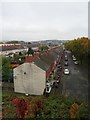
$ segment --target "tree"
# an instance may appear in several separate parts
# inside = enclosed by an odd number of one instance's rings
[[[48,46],[40,46],[39,49],[41,51],[48,50],[49,49]]]
[[[31,42],[28,42],[28,44],[31,44]]]
[[[90,55],[90,50],[89,52],[90,44],[90,40],[87,38],[83,37],[81,38],[75,39],[66,43],[65,44],[66,49],[70,50],[72,53],[73,54],[75,55],[82,65],[84,63],[87,64],[88,64],[88,58]]]
[[[22,54],[20,51],[19,53],[20,57]]]
[[[2,81],[7,82],[11,79],[10,72],[11,74],[12,70],[9,65],[10,65],[10,61],[9,63],[10,60],[8,58],[4,57],[2,57]]]
[[[28,50],[27,54],[30,55],[28,54],[32,54],[33,56],[34,52],[33,49],[30,47]]]
[[[0,44],[3,44],[3,42],[0,42]]]
[[[13,40],[11,41],[7,41],[6,44],[11,44],[22,43],[26,43],[23,41]]]

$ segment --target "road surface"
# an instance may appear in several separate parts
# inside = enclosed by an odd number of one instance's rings
[[[64,62],[65,56],[64,58],[65,54],[63,55],[63,59],[61,59],[61,64],[63,69],[62,70],[60,74],[60,79],[59,77],[60,83],[60,85],[59,83],[58,88],[54,88],[54,94],[60,95],[64,94],[63,95],[70,97],[74,97],[82,101],[88,101],[88,69],[85,67],[83,67],[79,65],[75,65],[73,59],[72,61],[71,53],[68,51],[67,50],[68,62],[69,66],[64,66],[64,64],[65,60]],[[70,75],[64,75],[63,71],[64,71],[65,68],[68,68],[70,71]]]
[[[63,92],[62,90],[63,94],[64,94],[71,97],[75,97],[83,101],[88,101],[88,70],[87,68],[83,68],[78,65],[75,65],[72,59],[71,54],[68,50],[67,52],[68,58],[68,62],[69,66],[68,67],[64,66],[64,62],[63,64],[64,68],[68,68],[70,71],[70,75],[63,75],[62,79],[63,81]]]

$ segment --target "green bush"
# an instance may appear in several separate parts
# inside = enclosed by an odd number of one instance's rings
[[[26,96],[22,94],[18,95],[20,94],[14,94],[16,93],[12,94],[11,92],[9,96],[9,92],[8,94],[3,95],[3,101],[4,103],[2,107],[3,107],[3,117],[6,118],[19,118],[20,116],[26,119],[28,118],[31,119],[29,118],[48,119],[52,118],[55,119],[57,118],[68,119],[66,118],[70,119],[71,117],[80,119],[81,118],[87,118],[87,120],[90,116],[90,109],[88,104],[84,102],[82,102],[78,100],[69,98],[64,96],[50,95],[49,97],[39,96]],[[77,110],[74,110],[74,115],[71,113],[72,107],[73,105],[77,105],[79,107],[75,108]],[[24,116],[21,116],[21,114],[23,111]],[[73,116],[71,116],[72,114]],[[76,112],[77,111],[79,112]]]

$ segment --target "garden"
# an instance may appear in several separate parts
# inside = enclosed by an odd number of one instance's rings
[[[25,119],[30,119],[34,118],[41,119],[47,119],[52,118],[56,119],[57,118],[62,119],[66,119],[66,118],[70,119],[74,118],[78,119],[78,120],[82,118],[87,119],[89,119],[90,117],[90,109],[89,104],[78,100],[74,98],[69,98],[65,96],[61,96],[53,95],[53,94],[48,97],[43,96],[29,96],[31,95],[26,96],[25,94],[21,94],[12,92],[9,92],[3,91],[2,96],[2,118],[4,119],[8,118]]]

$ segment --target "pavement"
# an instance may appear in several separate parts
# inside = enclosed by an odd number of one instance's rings
[[[53,94],[60,95],[62,94],[63,84],[62,77],[63,79],[63,71],[61,69],[60,73],[60,76],[58,80],[61,82],[59,83],[57,89],[56,87],[52,88],[51,95]],[[63,65],[63,58],[60,57],[59,61],[60,59],[60,64]],[[56,70],[57,72],[57,67]],[[61,55],[60,54],[60,56],[61,56]],[[63,66],[62,65],[62,67],[63,67]],[[57,73],[56,72],[56,74],[57,74]]]
[[[88,69],[84,67],[82,67],[79,65],[75,65],[73,60],[72,59],[71,54],[68,50],[67,52],[68,58],[68,62],[69,66],[68,67],[64,66],[64,62],[63,64],[64,68],[62,69],[67,68],[70,70],[70,75],[64,75],[64,73],[62,79],[63,83],[62,83],[63,85],[62,94],[63,94],[70,97],[74,97],[80,100],[84,101],[88,101]]]

